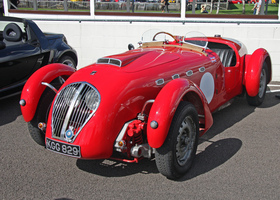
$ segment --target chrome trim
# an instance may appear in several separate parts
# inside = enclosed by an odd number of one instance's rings
[[[205,72],[205,67],[201,67],[198,69],[200,70],[198,71],[202,73]]]
[[[51,89],[56,93],[58,92],[56,88],[50,84],[46,82],[41,82],[41,84],[46,86],[50,88]]]
[[[144,113],[147,105],[151,103],[154,103],[155,100],[151,99],[153,100],[150,100],[146,101],[142,109],[141,113],[139,113],[137,117],[139,119],[137,120],[145,121],[145,114]],[[146,116],[148,116],[147,114]]]
[[[21,106],[25,106],[26,105],[26,101],[23,99],[22,98],[19,102],[19,103]]]
[[[59,139],[68,142],[73,143],[77,136],[93,115],[94,115],[100,104],[101,99],[100,94],[97,89],[93,86],[85,82],[76,82],[66,86],[58,93],[56,98],[54,102],[52,114],[52,134],[53,138]],[[94,90],[98,96],[96,96],[96,106],[92,109],[87,105],[86,100],[86,94],[93,90]],[[71,131],[74,135],[70,137],[66,137],[66,132]]]
[[[178,74],[174,74],[172,77],[172,79],[175,79],[180,78],[180,75]]]
[[[80,93],[84,86],[82,83],[79,88],[76,90],[74,95],[72,99],[68,110],[65,118],[64,119],[63,125],[61,130],[61,134],[60,134],[63,139],[65,137],[66,129],[68,125],[68,122],[72,113],[77,100]]]
[[[154,129],[157,129],[158,127],[158,122],[154,120],[150,123],[150,127]]]
[[[188,76],[192,76],[193,75],[193,71],[191,70],[190,70],[186,72],[187,77]]]
[[[97,60],[97,64],[108,64],[120,67],[122,66],[122,61],[118,59],[110,58],[101,58]]]
[[[155,81],[156,83],[156,85],[160,86],[158,85],[163,85],[165,81],[163,80],[165,79],[159,79]]]
[[[153,149],[150,147],[148,143],[143,144],[137,145],[132,147],[130,151],[132,156],[135,157],[139,158],[141,157],[150,158],[152,157],[152,153]]]
[[[59,80],[61,84],[64,84],[65,83],[65,79],[60,76],[59,75]]]
[[[128,126],[131,122],[135,120],[134,118],[133,120],[126,122],[120,132],[117,138],[116,138],[114,146],[116,151],[120,151],[120,148],[119,150],[120,146],[118,144],[118,142],[122,140],[126,132]]]
[[[142,109],[141,114],[142,115],[143,115],[147,105],[151,103],[154,103],[156,101],[154,99],[146,101]]]

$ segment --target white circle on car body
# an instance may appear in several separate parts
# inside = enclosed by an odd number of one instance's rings
[[[211,73],[208,72],[204,74],[201,79],[200,84],[200,88],[204,94],[208,103],[208,104],[212,101],[214,94],[215,85],[214,84],[214,79]]]

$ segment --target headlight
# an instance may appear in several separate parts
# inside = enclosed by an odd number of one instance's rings
[[[86,105],[90,110],[95,111],[96,111],[97,107],[98,108],[100,101],[100,96],[98,92],[96,90],[92,89],[88,91],[87,91],[85,95],[85,101]]]
[[[70,106],[71,102],[73,99],[73,98],[77,91],[77,88],[73,86],[72,86],[65,88],[65,89],[63,93],[63,98],[65,103],[69,106]],[[80,100],[80,98],[78,98],[75,103],[74,107],[75,107],[79,104]]]

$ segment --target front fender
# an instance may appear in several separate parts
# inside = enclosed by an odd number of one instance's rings
[[[189,94],[194,93],[199,97],[194,101],[201,101],[199,102],[192,102],[191,100],[189,101],[195,105],[196,109],[203,110],[205,118],[205,125],[204,132],[206,132],[211,126],[213,122],[212,116],[206,100],[203,94],[199,88],[195,84],[189,80],[185,79],[175,79],[170,82],[166,85],[163,88],[157,96],[151,108],[149,115],[147,129],[147,136],[149,145],[153,148],[158,148],[162,146],[167,136],[173,117],[180,102],[183,98],[189,100],[186,96]],[[158,128],[151,128],[151,122],[155,120],[158,124]],[[203,108],[200,108],[199,105],[203,106]]]
[[[259,91],[260,77],[262,69],[263,63],[267,61],[268,67],[268,75],[267,79],[269,83],[271,79],[271,64],[270,57],[268,53],[265,49],[261,48],[258,48],[251,56],[247,55],[245,59],[246,63],[244,80],[244,84],[247,92],[249,96],[255,96],[257,95]]]
[[[49,83],[59,76],[68,76],[72,75],[75,71],[73,68],[66,65],[61,64],[57,63],[53,63],[55,64],[50,64],[43,67],[38,70],[34,73],[32,75],[27,81],[22,91],[21,96],[21,100],[22,100],[26,101],[24,106],[21,105],[21,110],[23,117],[26,122],[28,122],[32,120],[35,114],[37,106],[41,96],[44,91],[46,87],[46,86],[40,83],[45,82]]]

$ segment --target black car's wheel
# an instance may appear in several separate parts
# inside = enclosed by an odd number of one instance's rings
[[[261,74],[260,77],[260,82],[259,91],[257,95],[252,97],[250,96],[246,93],[246,97],[248,104],[254,106],[258,106],[263,103],[265,97],[267,85],[267,80],[268,68],[266,62],[263,63]]]
[[[75,69],[76,69],[76,66],[77,64],[72,57],[68,56],[63,56],[59,59],[59,63],[61,63],[69,66]]]
[[[47,121],[49,112],[51,105],[52,102],[55,96],[55,92],[49,88],[46,88],[46,89],[42,95],[38,104],[36,112],[33,118],[29,123],[28,121],[28,126],[29,132],[33,140],[38,144],[44,146],[45,144],[45,132],[38,128],[38,124],[41,122],[47,124]],[[54,86],[58,89],[61,85],[56,85]]]
[[[195,108],[191,103],[185,102],[181,102],[178,107],[174,116],[166,139],[164,143],[160,148],[156,149],[155,157],[156,159],[156,164],[159,172],[168,178],[173,179],[179,178],[189,170],[195,156],[198,142],[199,132],[199,121],[197,112]]]

